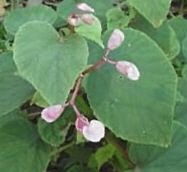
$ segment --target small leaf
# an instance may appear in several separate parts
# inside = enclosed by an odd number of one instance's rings
[[[87,14],[87,16],[93,18],[93,22],[90,24],[89,24],[82,22],[79,26],[75,28],[75,31],[82,36],[83,36],[93,41],[94,41],[99,44],[102,48],[104,47],[101,39],[101,33],[102,31],[101,24],[98,18],[91,14]]]
[[[88,167],[94,168],[97,167],[97,169],[101,169],[99,168],[105,163],[111,158],[112,158],[116,150],[116,149],[113,145],[109,144],[106,145],[100,148],[93,154],[91,156],[88,163]]]
[[[38,20],[39,21],[48,22],[52,24],[56,21],[57,15],[54,10],[53,10],[49,7],[41,5],[41,6],[34,7],[30,7],[19,9],[17,9],[12,12],[5,18],[4,23],[5,28],[7,32],[13,35],[15,35],[19,28],[20,27],[25,24],[25,23],[30,21],[34,21]]]
[[[72,89],[76,79],[79,75],[86,67],[88,54],[88,50],[86,42],[83,38],[75,34],[65,38],[61,38],[56,31],[50,24],[37,21],[26,23],[18,32],[15,37],[14,48],[14,59],[16,64],[18,68],[19,73],[33,85],[41,95],[50,105],[63,104],[66,100],[68,96],[70,89]],[[29,42],[26,40],[30,40]]]
[[[112,30],[117,28],[119,29],[123,29],[128,26],[129,23],[133,16],[130,16],[133,14],[129,15],[126,15],[121,9],[117,8],[113,8],[107,11],[109,12],[106,13],[107,21],[107,26],[108,30]],[[133,13],[132,11],[129,12]]]
[[[35,93],[32,98],[31,102],[31,106],[32,104],[36,104],[38,106],[42,107],[46,107],[50,106],[48,102],[38,93],[40,92],[35,92]]]
[[[53,146],[58,146],[64,142],[65,141],[65,137],[69,128],[71,120],[74,119],[74,114],[71,109],[66,109],[63,113],[56,121],[52,123],[48,123],[46,122],[42,119],[39,120],[38,126],[38,130],[41,137],[45,142]]]
[[[159,27],[166,18],[167,14],[169,11],[170,4],[172,0],[144,0],[143,3],[139,0],[127,0],[128,3],[132,6],[137,9],[139,13],[145,17],[154,27]]]

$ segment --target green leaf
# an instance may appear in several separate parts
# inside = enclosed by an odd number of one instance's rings
[[[13,56],[12,52],[5,52],[1,54],[0,55],[0,75],[11,74],[15,72],[16,71],[16,67],[14,62],[13,60]]]
[[[76,8],[76,4],[75,0],[64,0],[58,4],[57,8],[57,12],[63,19],[67,20],[69,16],[73,13],[74,13],[74,11]]]
[[[50,151],[49,146],[42,142],[39,138],[35,128],[31,123],[19,117],[15,118],[16,119],[9,120],[10,116],[8,114],[6,117],[2,118],[1,117],[0,126],[0,171],[13,172],[24,172],[40,172],[45,171],[50,159]]]
[[[112,52],[109,56],[116,60],[126,60],[135,63],[140,72],[140,79],[137,81],[133,81],[118,73],[114,66],[106,64],[89,75],[86,82],[86,91],[88,95],[88,99],[90,104],[93,109],[95,115],[118,136],[126,140],[138,143],[151,144],[166,146],[170,143],[171,135],[171,125],[173,117],[177,82],[176,74],[172,66],[169,62],[160,48],[151,39],[141,32],[130,29],[126,29],[124,32],[126,39],[122,46]],[[103,51],[94,47],[96,52],[91,55],[94,60],[102,57]],[[103,39],[107,40],[112,32],[108,32]]]
[[[154,146],[148,146],[135,144],[131,144],[130,147],[130,157],[137,165],[135,171],[144,172],[186,172],[187,156],[187,152],[185,151],[187,146],[187,130],[183,125],[178,122],[175,122],[173,132],[174,132],[172,141],[171,145],[167,148],[162,148]]]
[[[162,22],[166,19],[167,14],[169,11],[170,4],[172,0],[143,0],[143,2],[139,0],[127,0],[128,3],[136,9],[137,9],[139,13],[145,17],[154,27],[157,27],[161,26]]]
[[[7,32],[13,35],[15,35],[19,28],[20,27],[26,23],[26,22],[38,20],[39,21],[48,22],[52,24],[56,21],[57,15],[53,9],[52,11],[52,8],[45,6],[41,6],[43,5],[35,7],[30,7],[19,9],[16,10],[12,12],[5,18],[4,23],[5,28]]]
[[[186,60],[187,58],[187,37],[186,35],[182,43],[182,51],[185,58]]]
[[[38,126],[38,130],[41,137],[45,142],[53,146],[58,146],[64,142],[65,141],[65,137],[69,128],[71,120],[74,118],[74,112],[72,110],[68,109],[66,109],[65,112],[62,113],[61,117],[59,117],[56,121],[52,123],[48,123],[46,122],[42,119],[39,120]]]
[[[27,24],[20,28],[15,37],[14,48],[14,59],[20,73],[20,74],[32,84],[46,101],[51,105],[59,104],[63,104],[66,100],[68,96],[70,89],[72,89],[76,79],[79,75],[86,67],[87,60],[88,54],[88,50],[86,42],[83,38],[75,34],[65,38],[60,37],[54,28],[50,24],[42,22],[36,21]],[[29,42],[26,40],[30,40]]]
[[[76,32],[82,36],[86,37],[86,38],[96,42],[97,43],[103,48],[104,48],[101,38],[101,33],[102,31],[101,24],[98,18],[91,14],[88,15],[94,19],[94,20],[92,24],[87,24],[83,22],[77,27],[75,29]]]
[[[113,145],[109,144],[106,145],[98,149],[97,152],[96,152],[93,154],[91,156],[88,163],[88,167],[100,169],[100,167],[110,159],[112,158],[116,150],[116,149]]]
[[[142,17],[143,16],[137,15],[135,19],[133,21],[131,25],[135,28],[145,33],[155,41],[162,49],[165,53],[169,59],[171,59],[175,57],[179,54],[180,50],[180,45],[174,30],[172,28],[167,21],[162,24],[159,28],[155,28]]]
[[[89,172],[87,171],[92,172],[98,172],[98,171],[94,169],[90,169],[85,167],[81,165],[75,165],[73,166],[66,171],[69,172]]]
[[[186,35],[187,23],[186,19],[181,16],[178,16],[173,18],[169,20],[168,19],[170,26],[171,24],[171,27],[175,30],[177,37],[181,44]]]
[[[176,103],[175,110],[175,119],[179,121],[185,125],[187,128],[187,113],[186,115],[187,109],[187,72],[187,68],[186,66],[184,71],[183,69],[183,76],[184,76],[183,78],[179,78],[178,85],[178,89],[180,93],[181,97],[182,95],[182,100],[181,100]]]
[[[7,53],[2,53],[0,56],[0,116],[2,116],[13,110],[17,108],[21,105],[27,100],[31,97],[34,92],[34,90],[32,86],[27,82],[20,77],[14,74],[13,72],[15,72],[16,68],[12,57],[12,53],[10,52],[5,52]]]
[[[46,107],[50,106],[48,102],[38,93],[40,92],[35,92],[35,93],[32,98],[31,103],[32,104],[36,104],[38,106],[42,107]]]
[[[187,23],[186,19],[185,19],[181,16],[177,16],[179,17],[175,17],[169,20],[169,23],[174,30],[179,41],[181,48],[181,50],[178,56],[177,55],[177,60],[179,60],[183,62],[186,62],[187,58],[187,57],[185,57],[182,51],[185,47],[182,46],[184,46],[183,43],[184,38],[185,40],[186,35]]]
[[[107,21],[107,28],[108,30],[117,29],[115,28],[123,29],[128,26],[129,23],[132,18],[134,17],[132,13],[133,13],[133,10],[130,11],[130,15],[126,15],[125,12],[118,8],[113,8],[107,11],[109,12],[106,13]]]

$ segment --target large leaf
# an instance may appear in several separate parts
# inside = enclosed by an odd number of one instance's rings
[[[46,168],[50,159],[50,151],[48,145],[47,145],[40,140],[36,131],[36,129],[31,123],[26,121],[19,117],[15,117],[10,120],[10,115],[6,115],[8,116],[1,118],[0,125],[0,171],[13,172],[40,172],[45,171]],[[12,114],[15,115],[17,114]]]
[[[86,91],[87,91],[90,104],[98,118],[118,136],[133,142],[166,146],[170,143],[171,136],[170,132],[174,109],[177,80],[174,70],[162,51],[160,49],[155,42],[154,42],[143,33],[130,29],[126,29],[124,32],[126,39],[122,46],[111,53],[110,57],[116,60],[125,60],[130,61],[136,64],[141,74],[139,81],[133,81],[128,79],[116,71],[115,67],[109,64],[106,64],[101,68],[95,71],[88,76],[86,84]],[[92,53],[92,58],[98,59],[102,57],[103,52],[95,47],[91,47],[95,49],[95,53]],[[108,32],[103,39],[107,40],[109,36]]]
[[[0,116],[4,115],[13,110],[21,105],[27,100],[31,97],[34,92],[34,90],[32,86],[27,82],[20,77],[14,74],[13,72],[15,72],[16,68],[14,64],[14,63],[11,52],[7,52],[2,54],[1,53],[0,60]]]
[[[139,172],[186,172],[187,162],[187,151],[185,151],[187,146],[187,130],[183,125],[178,122],[174,122],[174,132],[172,141],[171,145],[167,148],[162,148],[154,146],[148,146],[135,144],[131,144],[130,147],[130,156],[132,159],[137,165],[136,170],[131,170],[134,172],[138,171]]]
[[[170,59],[176,57],[180,51],[180,47],[179,42],[177,39],[177,37],[174,30],[173,29],[169,24],[168,22],[164,22],[160,27],[156,28],[155,28],[141,16],[139,15],[137,15],[135,19],[133,21],[131,25],[135,28],[145,33],[153,39],[162,49],[165,53]]]
[[[83,38],[74,34],[66,38],[61,38],[53,27],[49,24],[42,22],[37,21],[28,23],[22,27],[21,27],[15,37],[14,50],[14,59],[21,75],[34,85],[41,95],[48,103],[53,104],[59,104],[64,103],[68,96],[69,91],[73,86],[76,79],[85,67],[87,62],[88,50],[86,42]]]
[[[169,11],[170,4],[172,0],[142,0],[144,1],[138,0],[127,0],[130,5],[131,5],[138,10],[138,12],[144,16],[154,27],[159,27],[166,18],[167,14]]]
[[[7,32],[13,35],[18,31],[19,27],[26,23],[26,22],[38,20],[41,21],[45,22],[44,21],[48,22],[52,24],[56,21],[57,15],[54,10],[53,11],[50,7],[44,6],[40,5],[42,6],[33,7],[29,7],[20,9],[18,9],[12,12],[5,18],[4,23],[5,28]]]

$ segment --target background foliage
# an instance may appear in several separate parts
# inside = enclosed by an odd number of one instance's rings
[[[13,172],[63,172],[88,172],[139,172],[186,172],[187,166],[187,79],[187,23],[186,18],[187,0],[109,0],[105,1],[86,0],[0,0],[0,119],[0,171]],[[53,123],[46,123],[40,116],[42,108],[57,104],[62,104],[69,100],[77,78],[88,67],[102,58],[108,39],[115,28],[121,29],[125,36],[125,40],[119,48],[110,53],[109,58],[113,60],[127,60],[136,64],[141,74],[139,81],[133,81],[118,73],[112,65],[106,64],[91,73],[85,78],[76,98],[76,104],[82,113],[90,119],[96,118],[103,122],[106,127],[106,137],[99,143],[87,142],[82,135],[75,130],[75,116],[72,108],[67,108],[60,118]],[[74,29],[68,24],[67,19],[72,13],[77,13],[76,4],[84,1],[96,10],[93,14],[94,24],[90,25],[84,24]]]

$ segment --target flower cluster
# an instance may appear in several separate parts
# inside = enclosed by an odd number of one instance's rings
[[[136,65],[130,62],[126,61],[113,61],[106,58],[105,60],[109,63],[113,65],[115,65],[116,69],[122,74],[126,76],[130,79],[133,80],[138,80],[140,76],[140,73]],[[107,47],[110,51],[114,50],[119,47],[120,47],[123,42],[125,38],[123,32],[118,29],[115,29],[111,35],[108,41]]]
[[[89,25],[93,24],[94,20],[93,16],[89,13],[93,13],[94,11],[94,9],[85,3],[81,3],[76,5],[77,9],[82,10],[80,11],[85,13],[81,14],[73,14],[68,17],[68,23],[73,26],[76,27],[78,27],[82,22],[87,24]]]
[[[78,113],[77,116],[77,120],[76,118],[75,124],[77,131],[81,132],[87,140],[94,142],[98,142],[104,137],[105,133],[105,128],[103,124],[99,121],[95,120],[91,120],[90,123],[87,118],[84,116]],[[43,118],[46,122],[50,123],[55,121],[59,118],[63,111],[64,111],[65,107],[61,105],[53,105],[55,106],[51,106],[44,109],[43,110],[41,114],[42,114],[42,120]]]
[[[63,105],[61,105],[61,104],[48,107],[44,109],[43,109],[41,118],[42,117],[46,122],[50,123],[53,122],[58,119],[63,112],[66,107],[70,105],[73,108],[76,115],[75,127],[77,131],[82,133],[85,138],[89,141],[96,142],[98,142],[104,137],[105,133],[105,128],[102,122],[99,121],[94,119],[94,120],[89,121],[85,116],[80,113],[75,104],[75,99],[77,95],[81,82],[85,74],[91,72],[89,71],[95,70],[102,66],[104,63],[101,64],[97,62],[93,66],[83,72],[79,77],[75,85],[74,91],[71,98],[69,102]],[[111,50],[112,51],[121,46],[125,39],[124,33],[120,30],[119,29],[115,29],[112,33],[108,41],[107,45],[107,49],[104,56],[103,57],[102,61],[107,62],[115,66],[117,70],[128,78],[132,80],[138,80],[140,76],[140,73],[137,67],[134,63],[126,61],[115,61],[111,60],[107,57]],[[77,5],[77,8],[82,11],[87,13],[85,14],[72,14],[68,19],[69,24],[70,24],[75,27],[79,25],[82,21],[88,24],[92,24],[93,20],[88,13],[94,12],[94,9],[84,3],[82,3]]]

